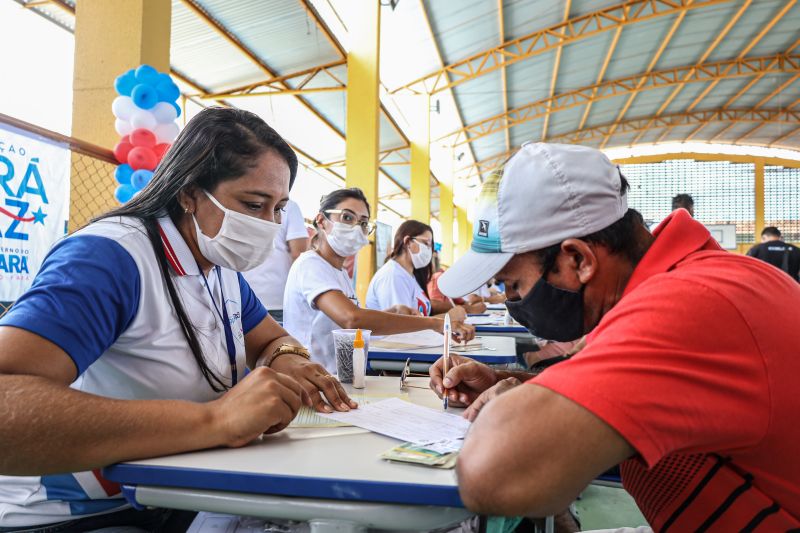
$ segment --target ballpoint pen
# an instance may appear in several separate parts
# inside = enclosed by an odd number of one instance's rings
[[[444,321],[443,332],[444,339],[443,344],[443,380],[447,375],[449,366],[451,327],[451,323],[449,315],[445,315]],[[443,387],[443,404],[444,410],[448,410],[448,389]]]

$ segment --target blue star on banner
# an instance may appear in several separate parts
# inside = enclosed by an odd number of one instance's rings
[[[33,222],[34,224],[39,223],[43,225],[44,225],[44,220],[47,215],[48,214],[43,213],[41,207],[39,207],[36,211],[32,213],[32,214],[34,218]]]

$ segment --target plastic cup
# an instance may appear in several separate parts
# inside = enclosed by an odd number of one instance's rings
[[[341,383],[353,383],[353,346],[356,329],[337,329],[332,331],[337,372],[337,377]],[[366,369],[366,359],[368,356],[371,330],[361,330],[364,343],[364,347],[365,363],[362,368]]]

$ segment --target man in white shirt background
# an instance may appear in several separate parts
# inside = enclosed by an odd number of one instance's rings
[[[274,250],[263,264],[252,270],[243,273],[246,280],[269,313],[276,321],[283,322],[283,303],[285,286],[289,270],[295,260],[309,248],[309,237],[300,208],[294,201],[289,200],[282,215],[280,231],[274,241]]]

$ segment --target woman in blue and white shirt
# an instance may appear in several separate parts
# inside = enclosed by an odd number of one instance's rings
[[[322,367],[309,361],[309,353],[271,319],[240,274],[267,259],[297,168],[297,158],[286,142],[258,116],[241,110],[210,108],[193,117],[164,158],[147,187],[127,204],[104,215],[52,248],[32,286],[0,321],[0,413],[0,474],[0,511],[0,530],[43,527],[77,519],[73,531],[130,524],[119,488],[101,477],[98,468],[116,462],[218,446],[241,446],[265,432],[281,431],[292,419],[303,402],[329,411],[319,392],[338,410],[354,406],[341,388]],[[243,380],[246,366],[254,370]]]

